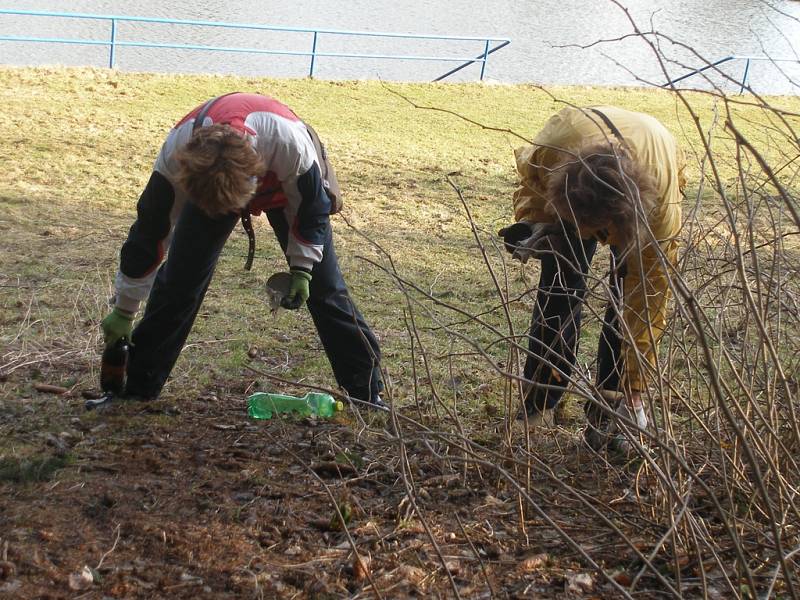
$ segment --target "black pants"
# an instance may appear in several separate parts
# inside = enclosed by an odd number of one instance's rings
[[[525,402],[528,413],[532,415],[545,409],[554,408],[564,393],[574,367],[579,338],[583,303],[586,291],[586,278],[597,247],[596,239],[583,240],[573,233],[567,231],[557,254],[547,254],[541,261],[541,275],[533,314],[528,346],[529,350],[524,369],[524,377],[532,383]],[[618,304],[621,294],[624,269],[617,265],[618,252],[612,246],[612,263],[610,285],[612,296],[606,310],[598,348],[597,386],[604,389],[616,390],[619,386],[622,365],[620,332],[617,325]]]
[[[167,259],[159,270],[149,297],[143,317],[132,334],[132,348],[128,369],[127,394],[149,398],[158,396],[182,350],[212,278],[222,248],[239,219],[236,214],[212,219],[188,201],[178,219]],[[328,225],[324,246],[323,260],[313,267],[309,299],[307,304],[338,383],[351,397],[369,401],[383,389],[379,368],[380,352],[376,338],[351,300],[340,270],[334,249],[331,229]],[[284,251],[288,240],[288,225],[281,208],[268,212],[268,218]]]

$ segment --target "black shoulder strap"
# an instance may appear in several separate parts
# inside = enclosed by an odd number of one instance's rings
[[[219,97],[216,97],[209,100],[204,104],[199,112],[195,118],[192,129],[193,133],[201,127],[204,120],[207,115],[209,110]]]
[[[600,117],[603,122],[623,146],[627,146],[626,142],[620,131],[607,115],[598,109],[594,108],[588,108],[593,112]]]
[[[307,131],[316,151],[320,169],[323,187],[331,202],[331,207],[330,214],[334,214],[341,211],[343,204],[342,192],[334,169],[327,154],[324,144],[317,133],[311,125],[304,123]]]
[[[195,118],[193,126],[193,132],[200,128],[213,104],[222,98],[228,96],[239,93],[240,92],[230,92],[225,94],[215,97],[207,101],[203,106]]]
[[[250,213],[249,206],[245,206],[241,211],[240,216],[242,225],[248,237],[248,253],[245,264],[245,270],[251,270],[255,254],[256,245],[256,241]],[[193,126],[193,132],[197,131],[202,125],[212,105],[222,97],[237,93],[238,92],[232,92],[208,100],[203,106],[195,118]]]

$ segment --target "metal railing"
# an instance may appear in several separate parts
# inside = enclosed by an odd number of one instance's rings
[[[662,87],[670,87],[679,82],[707,71],[713,69],[718,72],[721,72],[716,67],[725,63],[733,61],[745,61],[742,77],[738,83],[740,87],[739,94],[743,94],[747,86],[747,81],[751,68],[751,62],[766,61],[773,63],[791,62],[800,64],[800,59],[784,58],[777,59],[766,56],[748,56],[730,55],[708,64],[700,68],[691,71],[662,85]]]
[[[449,36],[304,28],[251,24],[125,16],[0,9],[0,14],[39,17],[66,18],[105,21],[110,23],[109,39],[85,39],[2,35],[0,28],[0,41],[72,44],[109,47],[109,68],[115,68],[117,47],[130,47],[212,51],[310,57],[308,76],[313,78],[317,57],[421,61],[459,62],[463,63],[433,81],[439,81],[472,64],[480,63],[480,80],[484,78],[489,55],[508,45],[511,41],[505,38]],[[122,22],[130,22],[222,28],[304,34],[311,34],[311,51],[278,50],[244,47],[229,47],[192,44],[182,44],[129,40],[121,40],[117,25]],[[378,54],[364,54],[340,52],[321,52],[317,49],[319,37],[324,36],[344,36],[463,42],[481,42],[483,49],[477,56],[441,56]]]

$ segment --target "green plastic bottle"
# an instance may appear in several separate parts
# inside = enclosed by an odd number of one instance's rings
[[[331,395],[325,393],[311,392],[302,397],[273,393],[258,392],[248,397],[248,416],[255,419],[271,419],[275,413],[295,413],[305,416],[315,415],[319,417],[331,417],[344,409],[343,402],[335,400]]]

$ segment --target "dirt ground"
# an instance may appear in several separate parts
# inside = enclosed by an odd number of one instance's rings
[[[169,398],[149,403],[130,402],[87,413],[79,389],[62,395],[32,391],[27,397],[6,401],[0,414],[3,436],[37,450],[29,456],[50,461],[24,464],[1,482],[0,543],[0,596],[18,598],[403,598],[407,597],[520,598],[617,597],[617,591],[554,531],[555,523],[615,579],[626,586],[638,567],[635,552],[599,528],[584,499],[602,493],[606,503],[624,487],[618,472],[603,469],[601,460],[579,447],[575,433],[565,428],[545,430],[537,440],[539,457],[553,456],[551,476],[533,475],[529,492],[546,517],[527,506],[521,521],[519,494],[494,473],[475,465],[460,471],[445,455],[454,451],[403,427],[404,446],[386,430],[386,416],[348,411],[332,420],[247,420],[243,389],[218,389],[193,398]],[[482,443],[500,445],[500,419],[488,416]],[[559,488],[559,478],[586,493],[583,501]],[[621,496],[618,507],[630,511],[629,500]],[[13,376],[2,386],[18,385]]]

